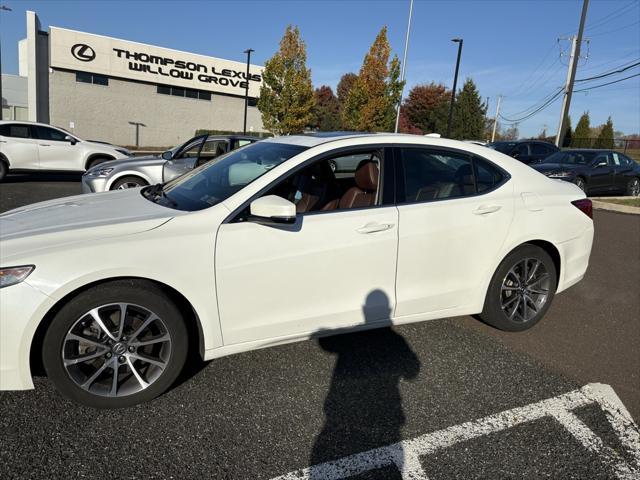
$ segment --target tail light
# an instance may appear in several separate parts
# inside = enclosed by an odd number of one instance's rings
[[[582,199],[571,202],[571,203],[585,214],[590,218],[593,219],[593,209],[592,202],[590,199],[584,198],[586,199]]]

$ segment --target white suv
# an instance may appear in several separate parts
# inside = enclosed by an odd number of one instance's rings
[[[61,129],[45,124],[30,122],[8,121],[0,121],[0,181],[10,171],[84,171],[101,162],[128,157],[127,150],[106,144],[85,141]]]

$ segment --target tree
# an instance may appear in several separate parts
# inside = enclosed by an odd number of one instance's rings
[[[502,140],[517,140],[519,137],[519,130],[517,124],[514,124],[513,126],[507,129],[501,133]]]
[[[266,129],[278,135],[301,133],[312,120],[314,103],[313,89],[311,81],[311,72],[306,66],[306,47],[300,36],[298,28],[289,25],[281,39],[279,51],[265,63],[263,74],[263,81],[258,102],[258,107],[262,115],[263,124]]]
[[[403,83],[399,80],[400,72],[400,63],[396,55],[389,61],[391,49],[387,37],[387,28],[383,27],[376,38],[365,58],[358,76],[348,94],[342,113],[343,124],[346,129],[364,131],[393,131],[397,108]]]
[[[595,142],[594,148],[614,149],[614,132],[613,123],[611,118],[609,115],[607,122],[603,126]]]
[[[565,134],[562,147],[568,147],[571,145],[573,136],[571,121],[571,117],[567,115],[567,120]]]
[[[403,104],[403,110],[406,114],[408,123],[426,133],[444,133],[447,121],[447,104],[450,97],[450,93],[443,84],[437,84],[433,83],[427,84],[417,85],[412,88]]]
[[[341,105],[344,105],[352,88],[358,77],[358,75],[354,73],[345,73],[341,78],[337,86],[336,92],[338,100]]]
[[[313,111],[313,118],[311,124],[312,127],[321,131],[334,131],[340,129],[339,106],[338,100],[329,86],[324,85],[314,90],[315,105]]]
[[[419,135],[424,135],[424,131],[417,127],[408,119],[406,111],[405,106],[403,105],[400,112],[399,127],[398,129],[399,133],[403,133]]]
[[[457,94],[454,105],[454,115],[452,133],[452,138],[461,140],[466,139],[483,139],[485,122],[486,106],[482,101],[476,86],[472,79],[467,79],[461,91]]]
[[[574,132],[573,136],[571,140],[571,147],[578,148],[591,148],[590,129],[590,123],[589,112],[587,111],[581,116]]]

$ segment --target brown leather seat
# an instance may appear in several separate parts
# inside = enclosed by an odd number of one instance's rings
[[[355,186],[346,191],[340,199],[329,203],[322,210],[358,208],[371,206],[375,203],[378,184],[379,172],[377,164],[371,161],[367,161],[364,165],[359,166],[355,173]]]
[[[335,199],[337,195],[337,189],[335,175],[326,162],[319,162],[314,165],[304,173],[297,176],[294,182],[297,190],[301,195],[299,200],[289,199],[296,203],[296,209],[297,213],[303,213],[318,210],[320,206],[325,205],[332,199]]]

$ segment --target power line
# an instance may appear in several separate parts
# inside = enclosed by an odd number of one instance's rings
[[[612,29],[607,31],[594,34],[590,34],[589,37],[596,37],[609,34],[610,33],[616,33],[624,29],[640,24],[640,20],[637,21],[614,29]]]
[[[505,117],[501,115],[499,117],[508,122],[515,123],[523,121],[528,119],[539,113],[545,109],[553,103],[562,96],[564,92],[563,89],[559,89],[555,94],[544,103],[530,113],[522,117],[515,119]]]
[[[638,4],[635,0],[630,3],[614,11],[594,22],[585,28],[587,31],[591,30],[596,29],[623,15],[627,13],[627,11],[633,9],[634,6]]]
[[[543,58],[539,63],[534,69],[532,73],[526,77],[524,81],[513,91],[508,95],[510,96],[514,95],[520,91],[526,83],[530,82],[533,77],[538,71],[546,61],[553,50],[555,49],[557,42],[552,44],[543,57]],[[545,72],[549,70],[547,69]],[[553,67],[553,62],[552,65]]]
[[[597,85],[578,90],[573,91],[575,92],[581,92],[590,90],[598,88],[617,83],[636,77],[640,76],[640,72],[636,74],[632,75],[616,80],[602,84]]]
[[[638,55],[640,51],[633,51],[622,57],[597,64],[588,66],[580,69],[582,72],[594,70],[598,69],[606,65],[611,65],[609,64],[617,63],[624,60],[626,61],[619,66],[625,66],[630,63],[640,60],[640,58],[636,58],[632,60],[627,60],[627,58]]]
[[[621,73],[634,67],[640,65],[640,61],[635,63],[634,63],[625,67],[612,71],[589,77],[582,79],[578,79],[574,81],[576,82],[583,82],[597,79],[602,78],[613,75],[619,73]]]

